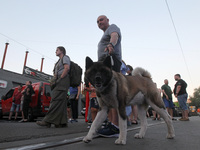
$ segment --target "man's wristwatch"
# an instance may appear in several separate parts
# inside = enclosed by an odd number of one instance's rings
[[[111,42],[108,44],[112,45],[113,49],[114,48],[114,44]]]

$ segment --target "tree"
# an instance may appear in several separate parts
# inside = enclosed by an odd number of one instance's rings
[[[191,101],[190,106],[196,106],[196,108],[200,108],[200,86],[199,88],[195,88],[194,91],[192,98],[191,96],[190,99]]]

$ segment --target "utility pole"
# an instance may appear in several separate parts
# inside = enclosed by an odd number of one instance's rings
[[[28,55],[29,51],[26,51],[26,53],[25,57],[23,70],[22,75],[24,71],[24,68],[26,65]]]
[[[7,46],[8,48],[9,43],[5,43],[6,45],[5,44],[5,49],[3,58],[2,62],[1,69],[3,69],[6,55],[7,51]]]
[[[43,59],[42,57],[41,64],[40,72],[42,72],[43,66],[44,57]]]

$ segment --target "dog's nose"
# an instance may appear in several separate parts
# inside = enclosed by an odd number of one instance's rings
[[[100,76],[96,76],[95,78],[96,82],[100,82],[101,81],[101,77]]]

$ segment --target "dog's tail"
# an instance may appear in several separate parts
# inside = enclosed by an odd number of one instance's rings
[[[148,78],[152,79],[151,78],[151,74],[146,70],[140,67],[135,68],[132,72],[132,74],[133,76],[138,75]]]

